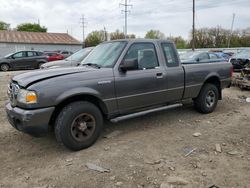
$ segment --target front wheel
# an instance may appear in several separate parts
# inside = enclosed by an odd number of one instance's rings
[[[213,112],[217,105],[218,101],[219,92],[217,87],[213,84],[207,83],[202,87],[200,92],[197,98],[194,99],[194,106],[196,110],[204,114]]]
[[[88,102],[78,101],[69,104],[62,109],[58,116],[56,120],[55,127],[55,134],[58,141],[71,150],[77,151],[88,147],[94,144],[98,138],[102,130],[103,126],[103,119],[102,115],[100,111],[94,104]]]
[[[8,71],[10,67],[9,66],[8,64],[1,64],[0,67],[1,71],[5,71],[4,72]]]

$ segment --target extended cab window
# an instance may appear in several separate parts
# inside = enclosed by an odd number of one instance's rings
[[[157,58],[155,49],[154,44],[150,43],[135,43],[137,44],[132,44],[127,53],[124,59],[125,61],[128,60],[137,60],[138,64],[138,69],[142,69],[140,70],[147,69],[153,69],[159,66],[159,64]]]
[[[166,63],[168,67],[175,67],[179,65],[178,63],[178,59],[173,45],[169,43],[163,43],[162,45],[162,49],[165,57]]]

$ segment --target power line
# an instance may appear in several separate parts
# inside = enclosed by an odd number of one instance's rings
[[[125,22],[124,31],[125,38],[127,38],[127,13],[131,11],[127,9],[129,8],[127,7],[132,7],[132,4],[128,4],[127,1],[128,0],[124,0],[126,1],[124,3],[120,3],[119,6],[124,6],[124,10],[121,11],[124,12],[125,17],[125,21],[124,19]]]
[[[83,14],[82,17],[80,18],[81,28],[82,26],[82,31],[83,33],[82,32],[83,36],[83,47],[85,47],[85,28],[87,23]]]

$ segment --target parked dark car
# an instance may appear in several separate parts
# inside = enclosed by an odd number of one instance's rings
[[[88,47],[90,48],[85,48],[80,50],[67,58],[63,60],[60,60],[46,63],[41,66],[42,69],[47,68],[53,68],[66,67],[75,66],[79,65],[82,60],[92,51],[93,47]]]
[[[180,58],[181,62],[186,64],[191,63],[199,62],[200,63],[215,62],[219,62],[224,61],[226,60],[215,53],[213,52],[204,52],[194,51],[196,52],[191,51],[191,52],[184,53],[180,55]]]
[[[40,66],[48,61],[47,58],[47,57],[43,52],[37,51],[20,51],[7,55],[4,57],[0,59],[0,69],[3,71],[13,70],[22,69],[35,69],[40,68]]]
[[[47,56],[47,58],[49,62],[53,61],[60,60],[64,59],[64,56],[61,54],[54,52],[45,52],[45,53]]]
[[[222,99],[222,89],[230,86],[232,73],[232,66],[229,62],[181,64],[175,47],[172,42],[165,40],[138,40],[121,40],[104,42],[96,47],[83,61],[79,67],[73,67],[32,71],[18,75],[12,78],[8,90],[9,100],[6,104],[6,110],[8,119],[12,126],[18,130],[34,135],[47,133],[50,128],[55,131],[55,135],[58,141],[70,149],[74,150],[78,150],[86,148],[94,144],[102,132],[104,119],[115,122],[162,110],[170,109],[182,106],[182,101],[188,99],[193,99],[196,110],[202,113],[210,113],[214,111],[217,105],[218,100]]]
[[[247,49],[243,50],[236,54],[230,58],[229,62],[232,63],[233,67],[235,71],[239,71],[245,67],[245,65],[247,65],[250,61],[250,49]]]

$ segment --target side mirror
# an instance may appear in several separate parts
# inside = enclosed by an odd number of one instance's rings
[[[15,57],[13,56],[10,57],[13,59],[15,59]]]
[[[123,62],[119,65],[121,66],[119,67],[121,71],[125,72],[129,70],[137,70],[138,68],[138,60],[136,59],[128,59],[124,61],[121,61]]]
[[[197,56],[196,61],[199,62],[200,60],[199,56],[198,58]]]

